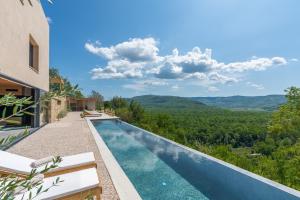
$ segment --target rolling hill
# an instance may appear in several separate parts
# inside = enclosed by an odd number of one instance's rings
[[[189,99],[196,101],[201,102],[207,105],[238,110],[257,110],[272,111],[277,109],[279,105],[280,105],[286,102],[286,99],[284,95],[269,95],[265,96],[242,96],[220,97],[193,97]]]
[[[172,108],[181,109],[199,109],[210,108],[214,107],[225,108],[235,110],[245,110],[266,111],[270,111],[277,110],[278,106],[286,102],[285,96],[281,95],[255,96],[242,96],[220,97],[185,97],[169,96],[147,95],[142,96],[137,96],[127,100],[133,100],[138,101],[141,105],[147,109],[168,109]]]
[[[183,97],[171,96],[165,96],[149,95],[145,95],[143,96],[137,96],[130,99],[128,100],[134,100],[140,103],[144,108],[149,109],[167,109],[171,108],[180,109],[193,109],[206,108],[210,106],[205,105],[205,104],[195,100]]]

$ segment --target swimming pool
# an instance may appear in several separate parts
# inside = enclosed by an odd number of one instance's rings
[[[94,126],[107,146],[142,198],[146,200],[155,199],[164,200],[187,199],[197,199],[201,200],[212,199],[227,199],[231,200],[246,199],[268,199],[266,200],[283,199],[290,200],[299,199],[299,192],[231,165],[196,151],[170,141],[139,128],[118,120],[92,120]]]

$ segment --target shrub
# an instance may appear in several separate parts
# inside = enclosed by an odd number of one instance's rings
[[[67,110],[63,110],[59,112],[57,116],[58,121],[59,120],[65,117],[67,114],[68,113]]]

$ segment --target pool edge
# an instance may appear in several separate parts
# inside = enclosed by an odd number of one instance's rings
[[[146,130],[136,126],[128,123],[121,120],[123,124],[124,123],[130,126],[134,127],[138,129],[146,132],[154,136],[169,142],[175,145],[177,145],[185,149],[186,150],[190,151],[204,157],[209,160],[211,160],[218,163],[219,164],[229,168],[240,173],[269,185],[298,198],[300,198],[300,191],[297,190],[274,181],[254,173],[224,161],[209,155],[196,150],[178,143]]]
[[[120,200],[142,200],[142,199],[132,183],[127,176],[116,160],[115,158],[107,146],[94,126],[91,121],[94,120],[102,120],[99,118],[94,117],[92,118],[85,118],[91,132],[95,140],[98,149],[101,155],[115,188],[118,194]]]

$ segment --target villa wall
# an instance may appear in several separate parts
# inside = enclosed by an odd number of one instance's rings
[[[62,111],[66,111],[67,109],[67,104],[66,97],[55,97],[50,100],[48,107],[48,121],[49,123],[53,123],[53,122],[57,121],[57,117],[60,112]]]
[[[1,19],[0,28],[0,74],[29,85],[43,90],[48,92],[49,86],[49,26],[41,4],[38,0],[2,0],[0,3],[0,21]],[[30,38],[33,38],[38,46],[38,59],[39,67],[38,71],[29,67],[29,46]]]

